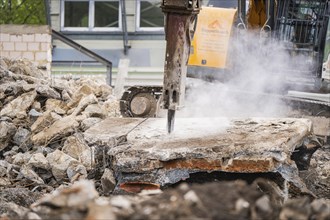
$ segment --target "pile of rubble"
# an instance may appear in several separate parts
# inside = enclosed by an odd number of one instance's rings
[[[313,200],[309,197],[302,197],[298,199],[291,199],[283,200],[281,196],[277,193],[271,182],[263,179],[258,179],[250,185],[242,181],[206,183],[202,185],[198,184],[189,185],[184,182],[174,189],[162,190],[144,191],[135,196],[123,195],[119,195],[108,197],[99,196],[92,181],[82,180],[75,182],[72,186],[59,188],[52,193],[46,195],[34,202],[28,207],[10,204],[1,207],[8,212],[5,217],[15,219],[130,219],[239,219],[317,219],[324,220],[330,218],[330,200],[320,199]],[[260,191],[260,187],[269,189],[269,195]]]
[[[49,191],[63,183],[70,182],[87,177],[87,173],[91,170],[94,164],[93,151],[85,141],[82,134],[86,129],[108,117],[115,117],[119,115],[119,103],[112,94],[112,88],[107,85],[99,85],[91,80],[81,79],[77,80],[53,79],[44,75],[42,71],[33,66],[30,62],[23,60],[12,60],[1,58],[0,63],[0,188],[11,186],[21,186],[40,191]]]
[[[202,160],[209,155],[218,156],[227,152],[218,147],[207,149],[205,145],[205,137],[196,135],[190,140],[189,134],[186,139],[164,136],[161,131],[163,127],[162,119],[114,119],[119,116],[119,103],[112,94],[112,88],[87,79],[53,79],[46,76],[29,62],[22,60],[11,60],[0,58],[0,219],[168,219],[194,219],[198,218],[215,219],[330,219],[329,185],[330,179],[329,166],[330,148],[324,145],[312,158],[311,169],[299,173],[310,190],[322,199],[314,199],[310,195],[289,200],[289,191],[284,183],[281,189],[267,178],[260,179],[260,175],[248,184],[240,180],[229,182],[221,181],[199,185],[180,183],[182,179],[189,180],[177,170],[191,166],[195,169],[202,168],[209,174],[217,164]],[[230,135],[224,134],[222,140],[216,140],[222,136],[214,135],[208,139],[212,148],[212,143],[224,143],[223,139],[236,135],[240,150],[244,145],[241,136],[248,137],[247,132],[251,132],[253,141],[269,143],[261,138],[254,137],[268,131],[266,127],[274,127],[272,131],[284,135],[268,142],[275,143],[271,152],[266,152],[272,155],[281,152],[277,147],[285,148],[290,153],[294,150],[293,142],[308,134],[311,126],[303,120],[286,120],[278,122],[268,121],[267,126],[257,121],[238,121],[233,127],[224,129]],[[136,189],[125,193],[141,192],[137,195],[114,195],[118,186]],[[159,179],[157,187],[144,191],[142,185],[155,178]],[[282,153],[276,158],[284,158],[289,161],[291,154]],[[188,150],[188,140],[192,141],[195,147]],[[145,173],[147,164],[155,173]],[[183,137],[192,130],[182,129]],[[258,160],[253,167],[259,169],[261,160]],[[188,152],[192,160],[183,160]],[[168,182],[174,184],[173,188],[161,190],[169,186]],[[296,127],[299,135],[293,133],[292,127]],[[224,163],[223,168],[229,167],[230,163]],[[187,127],[194,127],[197,123],[193,123]],[[166,183],[160,190],[160,183]],[[255,150],[246,145],[249,151]],[[304,122],[306,127],[299,125]],[[284,144],[278,144],[282,139]],[[236,145],[234,150],[237,155]]]

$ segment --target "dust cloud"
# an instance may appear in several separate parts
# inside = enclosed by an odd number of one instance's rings
[[[226,73],[217,73],[223,75],[223,80],[208,82],[197,80],[193,80],[187,91],[185,104],[185,108],[177,114],[181,117],[273,117],[286,116],[289,109],[286,105],[280,98],[280,94],[285,94],[287,87],[287,81],[294,80],[295,72],[302,73],[298,69],[308,70],[310,67],[307,57],[301,56],[291,56],[288,51],[284,49],[284,45],[263,36],[258,33],[245,32],[237,37],[233,37],[230,44],[230,51],[228,57],[228,67],[229,71]],[[206,69],[198,73],[203,74]]]

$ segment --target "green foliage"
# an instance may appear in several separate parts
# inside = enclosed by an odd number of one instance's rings
[[[0,24],[46,24],[46,12],[44,2],[44,0],[0,0]]]

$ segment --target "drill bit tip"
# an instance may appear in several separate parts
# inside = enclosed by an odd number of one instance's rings
[[[174,128],[175,114],[175,110],[169,109],[168,108],[167,121],[167,130],[169,134],[173,132]]]

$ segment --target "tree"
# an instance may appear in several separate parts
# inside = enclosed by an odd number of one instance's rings
[[[46,13],[44,0],[0,0],[0,24],[46,24]]]

